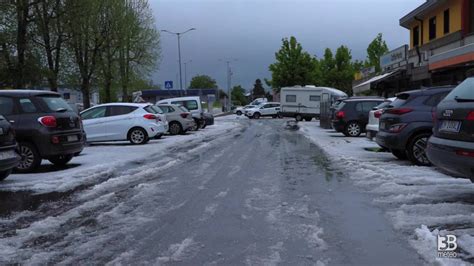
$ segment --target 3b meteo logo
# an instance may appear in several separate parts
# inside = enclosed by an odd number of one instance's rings
[[[450,235],[442,236],[438,235],[437,238],[437,243],[438,257],[443,258],[453,258],[457,257],[456,248],[457,250],[457,239],[455,235]]]

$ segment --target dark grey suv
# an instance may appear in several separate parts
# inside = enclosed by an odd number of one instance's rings
[[[56,165],[66,165],[74,156],[82,151],[84,146],[82,124],[79,117],[63,99],[56,93],[48,91],[20,90],[0,90],[0,115],[3,115],[11,124],[16,133],[16,139],[18,143],[21,160],[16,169],[19,172],[29,172],[38,167],[44,158]]]
[[[433,135],[429,140],[427,151],[428,158],[435,165],[459,176],[469,178],[474,182],[474,77],[466,80],[452,91],[438,106],[434,116],[435,120]]]
[[[414,164],[422,166],[427,166],[431,165],[425,153],[427,142],[432,133],[433,124],[432,113],[434,109],[438,104],[454,87],[436,87],[432,88],[427,88],[420,90],[409,91],[398,94],[396,100],[385,110],[380,119],[379,130],[375,141],[382,147],[390,150],[398,159],[410,159]]]

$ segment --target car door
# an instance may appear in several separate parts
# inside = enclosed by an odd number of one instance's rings
[[[260,110],[260,112],[262,116],[266,116],[269,115],[270,111],[270,110],[272,107],[272,105],[270,104],[266,104],[262,106]]]
[[[19,111],[18,105],[16,99],[11,97],[0,96],[0,115],[4,116],[9,123],[10,123],[12,127],[17,133],[17,135],[20,134],[29,133],[27,132],[23,132],[24,130],[19,126],[21,125],[20,121],[21,117]]]
[[[95,107],[82,112],[80,115],[83,121],[84,132],[86,132],[87,140],[92,142],[95,141],[105,141],[109,139],[107,139],[106,120],[107,122],[106,113],[106,106],[98,106],[100,107]]]
[[[107,137],[111,140],[126,140],[128,132],[133,125],[133,119],[137,117],[132,114],[139,107],[131,106],[125,106],[115,105],[113,106],[107,106],[106,117],[107,133]]]

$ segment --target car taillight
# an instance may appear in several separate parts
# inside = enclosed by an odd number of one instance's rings
[[[53,128],[57,127],[57,121],[55,117],[53,116],[46,116],[38,118],[38,122],[44,126],[47,127]]]
[[[155,115],[151,114],[146,114],[143,116],[145,119],[152,120],[156,120],[157,118]]]
[[[374,117],[376,118],[380,118],[383,112],[383,110],[378,110],[374,112]]]
[[[470,111],[466,119],[468,121],[474,121],[474,111]]]
[[[456,154],[460,156],[470,157],[474,157],[474,152],[470,151],[467,151],[459,150],[455,152],[457,153]]]
[[[401,115],[412,112],[414,110],[410,108],[395,108],[393,109],[388,109],[387,108],[386,113],[397,115]]]
[[[338,111],[335,116],[337,117],[335,118],[342,119],[345,117],[345,112],[343,111]]]
[[[183,118],[187,118],[188,114],[189,113],[182,113],[179,115]]]
[[[407,124],[402,123],[400,124],[395,124],[390,126],[389,128],[389,132],[394,133],[398,133],[402,131],[407,125]]]

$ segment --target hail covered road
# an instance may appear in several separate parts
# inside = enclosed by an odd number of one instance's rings
[[[406,241],[394,231],[381,210],[373,206],[369,196],[358,191],[346,177],[349,173],[343,173],[333,168],[321,150],[298,132],[284,129],[284,120],[261,119],[257,120],[239,119],[238,127],[221,136],[207,139],[197,144],[182,144],[150,159],[122,166],[121,172],[94,185],[79,189],[45,202],[33,211],[24,211],[2,219],[0,225],[0,264],[11,263],[118,264],[227,265],[313,265],[317,264],[338,265],[344,264],[367,265],[414,265],[422,263]]]

